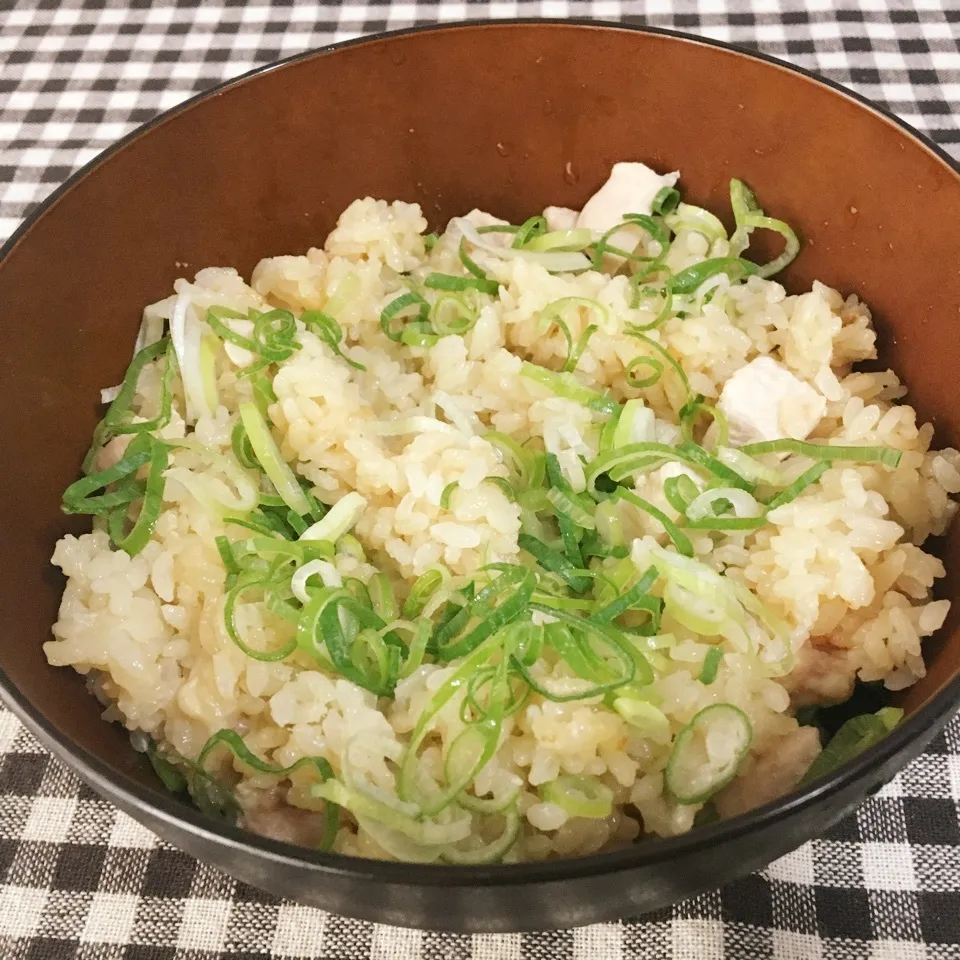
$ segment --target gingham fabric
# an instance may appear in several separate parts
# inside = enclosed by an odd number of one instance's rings
[[[174,850],[92,793],[45,753],[10,714],[0,711],[0,960],[191,960],[303,958],[334,960],[784,960],[960,960],[960,719],[926,754],[841,826],[748,879],[654,916],[563,932],[472,937],[397,929],[340,918],[254,891]],[[960,0],[808,0],[754,0],[750,3],[715,0],[468,0],[374,0],[336,4],[244,2],[68,0],[0,1],[0,238],[8,236],[34,205],[79,166],[132,127],[214,83],[288,54],[372,32],[440,21],[527,16],[590,17],[676,28],[754,47],[823,73],[879,101],[960,157]]]

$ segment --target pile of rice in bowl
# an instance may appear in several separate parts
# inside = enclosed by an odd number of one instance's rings
[[[942,626],[949,604],[930,595],[944,568],[921,544],[946,530],[960,486],[960,453],[931,450],[932,426],[918,424],[895,372],[857,373],[855,363],[876,356],[868,307],[822,285],[792,297],[772,277],[795,256],[799,243],[788,225],[766,216],[745,184],[732,181],[733,236],[710,211],[681,202],[676,177],[624,162],[581,211],[552,208],[516,227],[476,209],[433,235],[416,204],[365,199],[350,204],[321,250],[262,260],[247,284],[232,268],[206,268],[146,311],[136,355],[97,432],[81,478],[64,493],[64,510],[94,516],[92,533],[60,539],[52,558],[68,579],[47,659],[85,674],[112,721],[123,722],[171,791],[186,792],[203,811],[277,838],[365,857],[461,863],[571,856],[678,833],[770,800],[826,772],[886,734],[901,716],[894,707],[852,719],[823,747],[814,708],[847,700],[858,680],[901,690],[924,675],[921,641]],[[783,234],[783,254],[764,266],[742,258],[754,229]]]

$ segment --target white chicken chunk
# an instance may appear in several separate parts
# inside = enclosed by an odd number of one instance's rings
[[[730,441],[735,446],[783,438],[804,439],[812,432],[826,411],[826,400],[813,388],[796,377],[781,364],[769,357],[762,355],[735,372],[722,389],[717,406],[729,423]]]
[[[662,188],[674,186],[679,178],[679,172],[660,175],[642,163],[624,162],[614,164],[609,178],[602,188],[587,201],[577,219],[577,226],[588,228],[597,233],[602,233],[617,225],[627,213],[651,214],[653,199]],[[625,228],[609,238],[612,245],[631,251],[645,235],[641,230],[634,228]]]
[[[569,208],[552,206],[547,208],[543,211],[543,215],[547,223],[548,230],[552,232],[570,230],[576,228],[579,215],[578,211]]]

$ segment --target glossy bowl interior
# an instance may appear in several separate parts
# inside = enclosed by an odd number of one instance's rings
[[[5,699],[41,739],[101,792],[166,838],[252,883],[341,912],[391,922],[470,930],[563,926],[640,912],[743,875],[821,831],[918,753],[951,711],[960,691],[960,634],[957,615],[928,646],[929,675],[902,699],[910,718],[887,741],[818,787],[746,816],[684,837],[613,854],[559,863],[470,869],[380,864],[303,851],[204,823],[194,811],[167,796],[119,727],[107,725],[76,673],[49,668],[40,649],[55,618],[62,582],[48,560],[56,538],[85,525],[59,513],[61,490],[75,478],[98,414],[98,389],[118,381],[126,366],[143,305],[167,295],[175,278],[207,265],[234,265],[246,274],[263,255],[301,252],[322,241],[348,202],[365,195],[419,202],[433,226],[476,206],[517,221],[551,203],[577,207],[601,184],[614,160],[639,159],[658,169],[680,169],[686,199],[725,212],[730,176],[749,181],[768,210],[793,224],[804,239],[803,252],[786,275],[786,286],[799,291],[816,279],[862,296],[874,309],[885,360],[905,376],[922,417],[935,419],[941,444],[960,442],[960,405],[955,398],[955,373],[960,367],[960,272],[952,265],[960,245],[960,208],[960,177],[943,155],[889,118],[822,82],[766,59],[677,35],[583,24],[541,22],[456,26],[388,36],[311,54],[228,84],[165,115],[69,181],[6,246],[0,268],[4,348],[0,353],[0,526],[5,534],[0,559],[0,681]],[[960,526],[941,546],[949,570],[941,595],[956,596],[960,567]]]

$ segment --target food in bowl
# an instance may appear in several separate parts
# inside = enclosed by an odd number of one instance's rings
[[[475,209],[432,235],[417,205],[365,198],[349,205],[322,249],[260,261],[248,284],[231,268],[207,268],[146,309],[134,359],[98,428],[81,478],[63,494],[66,512],[95,516],[93,532],[61,539],[52,558],[68,577],[48,661],[86,674],[109,719],[124,723],[170,790],[187,792],[201,810],[270,836],[359,856],[461,864],[577,855],[689,830],[694,824],[748,810],[830,770],[884,735],[900,718],[893,706],[853,718],[823,748],[814,710],[849,699],[858,680],[900,690],[924,675],[921,641],[941,627],[950,604],[930,596],[943,564],[920,547],[948,526],[960,486],[960,452],[930,449],[933,427],[918,424],[895,372],[857,372],[854,364],[876,357],[868,307],[822,285],[792,297],[773,278],[800,249],[791,227],[765,214],[746,185],[732,181],[733,234],[711,211],[681,201],[675,175],[624,162],[580,212],[553,207],[517,226]],[[781,233],[784,252],[764,265],[743,257],[754,230]]]

